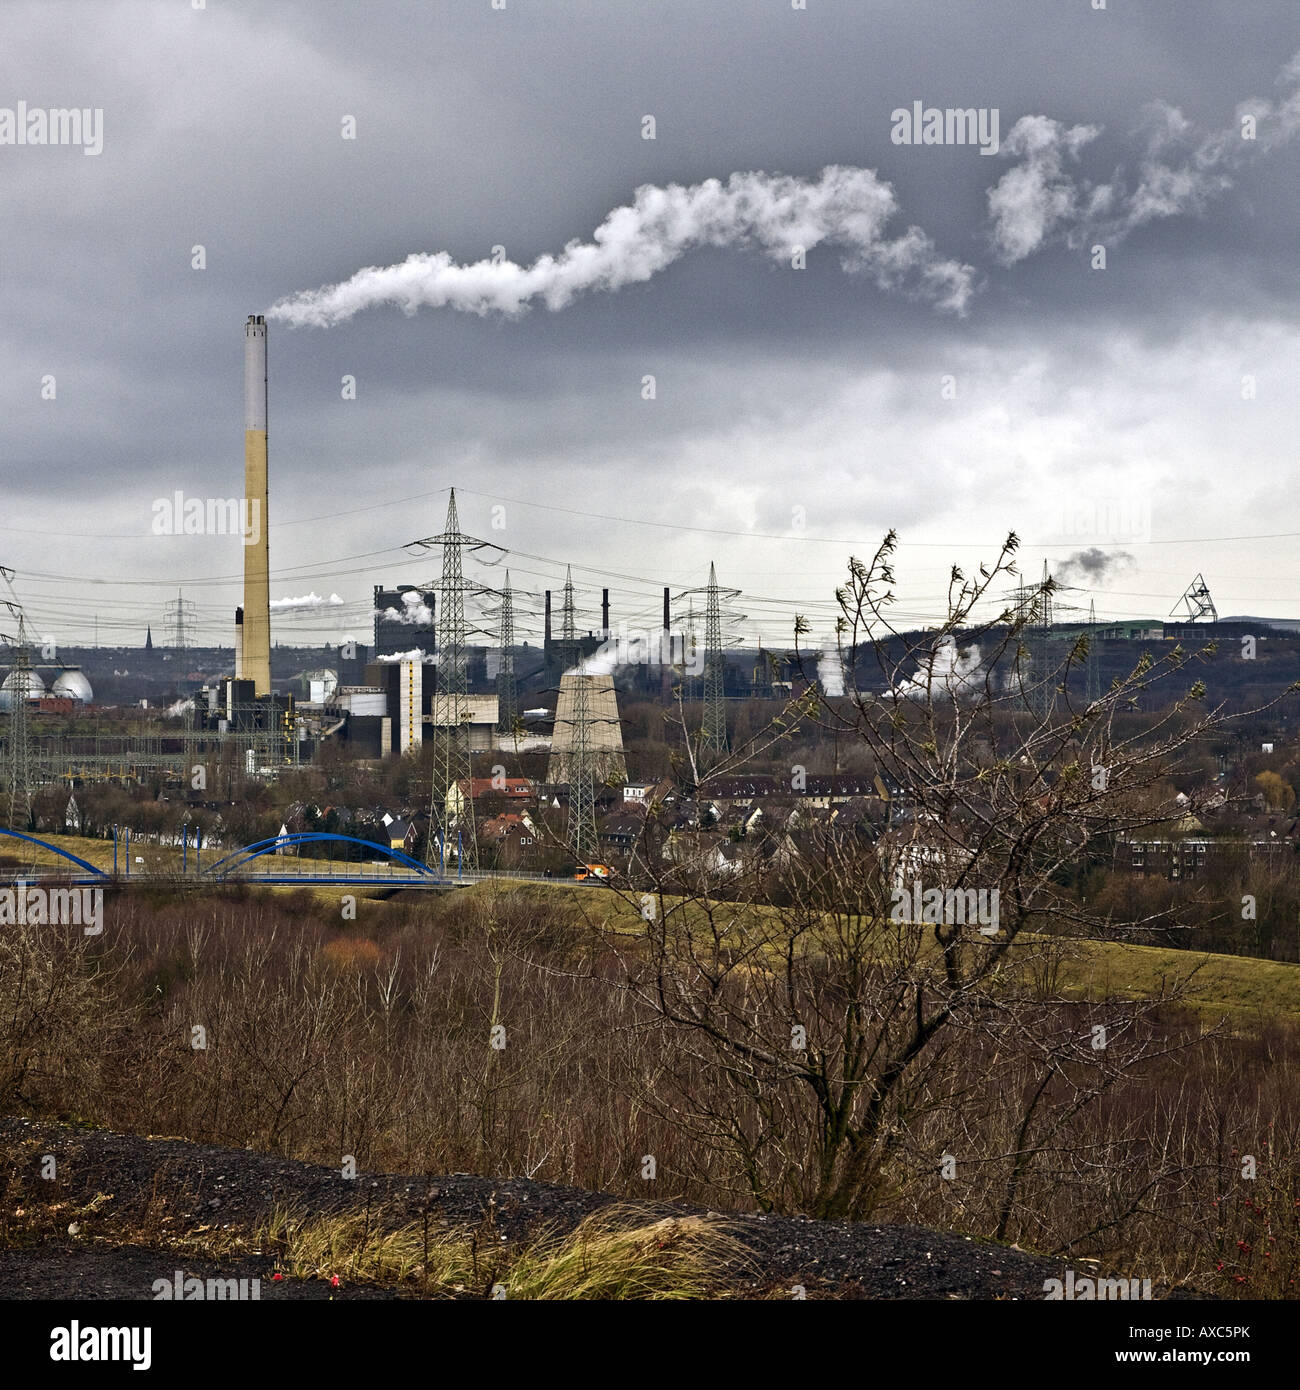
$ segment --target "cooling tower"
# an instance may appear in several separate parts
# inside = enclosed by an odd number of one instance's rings
[[[253,681],[256,697],[267,696],[271,692],[269,589],[267,413],[267,327],[263,315],[249,315],[245,328],[244,377],[245,451],[244,523],[248,530],[244,537],[243,660],[236,677]]]
[[[587,743],[591,753],[595,782],[625,784],[627,775],[616,695],[612,675],[580,675],[574,670],[562,675],[554,725],[552,744],[546,779],[550,784],[566,784],[571,781],[570,770],[573,754],[578,738],[575,715],[577,681],[587,682],[589,713]]]

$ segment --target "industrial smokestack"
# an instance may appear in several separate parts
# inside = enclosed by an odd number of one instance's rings
[[[672,658],[670,587],[663,587],[663,624],[661,641],[660,666],[661,698],[667,701],[671,687],[670,669]]]
[[[602,588],[602,637],[607,641],[610,634],[609,607],[609,588]]]
[[[548,589],[545,593],[544,628],[544,652],[549,653],[552,637],[552,624],[551,620],[552,608],[552,594]]]
[[[235,657],[234,670],[236,679],[243,679],[244,651],[244,609],[238,606],[235,610],[234,623],[234,645]]]
[[[236,675],[253,682],[256,697],[271,694],[268,519],[267,384],[267,329],[264,315],[249,315],[245,329],[244,376],[245,446],[244,586],[243,661]]]

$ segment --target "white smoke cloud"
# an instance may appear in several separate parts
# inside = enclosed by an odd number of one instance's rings
[[[326,607],[342,606],[345,600],[333,593],[326,599],[313,592],[305,596],[295,597],[287,597],[269,602],[271,611],[294,611],[315,609]]]
[[[286,297],[268,309],[268,317],[296,326],[333,326],[372,306],[392,304],[413,315],[420,307],[449,307],[466,312],[517,315],[539,300],[552,310],[564,309],[581,292],[610,291],[648,280],[685,254],[702,247],[757,247],[774,259],[789,261],[798,247],[807,252],[824,243],[842,248],[844,270],[867,273],[880,288],[912,292],[947,310],[963,313],[975,286],[972,267],[939,256],[929,237],[914,225],[894,237],[885,231],[899,210],[893,189],[870,169],[830,165],[814,180],[755,172],[733,173],[725,183],[713,178],[694,185],[640,186],[631,204],[612,209],[588,242],[570,241],[559,255],[544,254],[526,267],[506,259],[457,264],[447,252],[413,254],[397,265],[363,268],[346,281]]]
[[[191,698],[184,698],[176,701],[166,709],[164,717],[171,719],[183,717],[189,711],[195,709],[195,701]]]
[[[671,664],[671,644],[659,629],[630,628],[623,625],[567,673],[572,674],[612,676],[627,666],[658,667],[663,664]],[[703,674],[705,662],[705,649],[698,645],[680,669],[686,676],[697,678]]]
[[[609,639],[604,642],[591,653],[580,661],[568,674],[578,674],[586,676],[613,676],[626,661],[619,658],[626,657],[626,642],[623,643],[624,651],[620,653],[620,642],[616,639]]]
[[[376,662],[384,664],[391,664],[406,661],[415,661],[422,662],[426,659],[423,649],[414,648],[407,651],[376,656]]]
[[[434,619],[433,613],[418,591],[408,590],[401,594],[403,608],[390,607],[382,610],[376,609],[374,615],[383,621],[415,626],[432,626]]]
[[[1009,265],[1031,254],[1062,224],[1073,224],[1079,217],[1083,202],[1091,214],[1109,204],[1111,192],[1108,186],[1082,193],[1064,167],[1078,158],[1079,151],[1099,134],[1098,127],[1078,125],[1070,127],[1045,116],[1024,116],[1015,123],[1001,147],[1003,152],[1023,161],[1007,172],[987,194],[995,246],[1000,259]]]
[[[987,194],[995,251],[1007,266],[1019,262],[1059,235],[1074,249],[1093,241],[1112,246],[1143,225],[1168,217],[1201,213],[1210,202],[1231,188],[1238,173],[1254,160],[1292,141],[1300,132],[1300,52],[1289,61],[1276,80],[1283,93],[1276,103],[1256,97],[1238,104],[1232,126],[1203,133],[1177,108],[1158,101],[1148,108],[1142,132],[1145,143],[1134,176],[1117,169],[1108,182],[1094,183],[1072,172],[1081,149],[1100,134],[1096,126],[1067,126],[1044,116],[1026,116],[1017,121],[1001,149],[1022,162],[1007,172]]]
[[[953,636],[947,635],[938,641],[927,659],[922,663],[915,676],[896,685],[887,695],[896,699],[942,700],[972,698],[982,689],[988,674],[983,665],[979,646],[975,644],[959,648]]]
[[[824,695],[832,697],[842,697],[845,693],[845,675],[836,634],[832,631],[824,638],[818,661],[818,680]]]
[[[657,635],[644,630],[622,630],[616,635],[609,637],[591,653],[581,660],[571,673],[593,676],[613,676],[626,666],[655,666],[661,659],[661,643]]]

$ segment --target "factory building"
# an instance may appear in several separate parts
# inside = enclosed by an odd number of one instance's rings
[[[327,694],[320,688],[322,698],[299,707],[301,713],[316,724],[322,737],[341,737],[366,757],[381,758],[418,752],[431,730],[434,687],[433,668],[417,660],[373,661],[366,665],[362,682],[355,684],[340,683]],[[475,751],[496,749],[498,742],[497,730],[498,704],[496,695],[471,695],[464,700],[470,748]]]
[[[430,590],[421,590],[411,585],[400,585],[392,590],[376,585],[374,589],[373,643],[375,656],[390,656],[418,649],[428,656],[436,651],[435,619],[437,594]]]

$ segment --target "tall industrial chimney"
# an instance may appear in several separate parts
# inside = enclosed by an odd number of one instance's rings
[[[234,667],[235,679],[243,679],[244,655],[244,611],[242,607],[236,607],[234,618],[234,642],[235,660]]]
[[[660,664],[661,698],[667,701],[671,688],[670,668],[672,661],[671,604],[669,587],[664,587],[663,592],[663,623],[661,639]]]
[[[609,588],[603,588],[602,593],[602,635],[603,639],[608,640],[610,636],[609,609]]]
[[[267,329],[264,315],[249,315],[245,329],[244,376],[245,448],[244,527],[244,620],[242,669],[237,670],[237,677],[253,681],[256,697],[271,694],[270,651],[268,514],[267,391]]]
[[[552,639],[552,594],[550,590],[545,590],[544,626],[544,653],[549,656]]]

